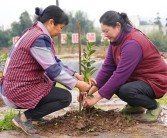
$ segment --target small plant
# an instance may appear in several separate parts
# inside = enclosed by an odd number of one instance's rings
[[[6,53],[2,54],[0,54],[0,66],[2,66],[2,64],[6,61],[8,54]]]
[[[105,38],[103,42],[104,48],[104,52],[102,53],[104,53],[103,57],[107,56],[105,54],[107,53],[105,52],[107,47],[109,44],[109,40]]]
[[[12,120],[16,114],[14,110],[13,109],[9,109],[11,110],[8,110],[8,112],[4,114],[4,118],[0,120],[0,130],[17,130],[17,128],[13,125]]]
[[[104,39],[103,43],[104,47],[106,47],[110,44],[109,43],[108,39]]]
[[[95,61],[93,59],[92,61],[92,56],[95,52],[94,48],[93,50],[94,45],[95,44],[87,41],[86,49],[83,49],[83,53],[82,57],[83,57],[81,61],[81,65],[82,69],[81,67],[81,72],[84,76],[84,81],[87,82],[88,82],[90,78],[94,73],[97,69],[96,70],[94,66],[92,66]],[[82,111],[84,111],[86,114],[91,112],[94,108],[94,107],[90,108],[83,108]],[[86,95],[84,96],[87,96],[87,91],[86,93],[85,91]],[[81,112],[81,109],[80,110]]]
[[[82,66],[81,72],[84,76],[84,81],[88,82],[90,77],[92,76],[97,69],[96,70],[94,66],[91,65],[96,61],[92,60],[92,56],[95,52],[94,48],[93,50],[94,45],[95,44],[87,41],[87,44],[86,49],[83,49],[83,59],[81,61],[81,68]]]
[[[6,53],[2,54],[0,54],[0,79],[2,76],[2,71],[7,58],[8,54]]]

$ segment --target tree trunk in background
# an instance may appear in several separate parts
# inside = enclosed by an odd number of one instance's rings
[[[59,33],[58,38],[58,54],[62,53],[61,52],[61,35]],[[56,0],[56,6],[60,7],[59,6],[59,0]]]

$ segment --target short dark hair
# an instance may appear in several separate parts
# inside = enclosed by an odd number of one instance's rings
[[[37,7],[35,9],[35,14],[39,16],[38,17],[37,20],[43,23],[47,22],[49,19],[53,19],[54,20],[54,24],[56,25],[59,24],[63,24],[67,25],[69,21],[68,18],[68,17],[64,11],[60,8],[59,7],[54,5],[51,5],[47,7],[43,10],[41,8]]]
[[[131,25],[132,27],[132,25],[126,13],[121,13],[114,11],[108,11],[106,12],[101,16],[99,21],[105,25],[111,26],[115,27],[117,22],[119,22],[124,30],[127,31],[128,31],[127,29],[127,25]]]

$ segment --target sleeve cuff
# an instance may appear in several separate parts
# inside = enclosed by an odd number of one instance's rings
[[[106,100],[110,100],[112,96],[113,95],[107,95],[103,92],[101,92],[101,90],[98,91],[99,93],[102,97],[108,99]]]

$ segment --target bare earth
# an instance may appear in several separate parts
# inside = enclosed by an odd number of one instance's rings
[[[30,136],[27,135],[21,131],[12,130],[10,131],[0,131],[0,138],[58,138],[167,138],[167,106],[162,106],[163,108],[162,113],[158,120],[158,122],[149,124],[145,123],[140,123],[134,119],[140,118],[140,115],[134,116],[135,115],[127,116],[123,115],[119,112],[123,107],[126,103],[122,101],[118,98],[113,98],[110,100],[103,100],[96,105],[95,109],[90,112],[86,113],[79,113],[78,110],[79,105],[76,99],[77,99],[78,92],[72,90],[73,100],[70,106],[66,108],[46,116],[50,121],[44,124],[34,124],[35,128],[38,130],[38,134]],[[3,116],[3,115],[8,109],[3,103],[0,98],[0,120]],[[98,52],[96,58],[104,58],[105,54],[102,54],[103,49]],[[71,54],[73,55],[69,55],[69,58],[73,60],[75,54]],[[167,64],[167,59],[164,59],[166,62]],[[166,119],[166,124],[164,123]],[[78,58],[78,55],[75,56]],[[64,58],[60,56],[62,59]]]
[[[134,119],[141,117],[140,115],[134,116],[135,115],[127,116],[123,115],[119,112],[123,107],[126,103],[122,101],[118,98],[113,98],[110,100],[103,100],[96,105],[95,109],[89,112],[85,112],[79,113],[78,110],[78,105],[77,98],[78,92],[72,90],[73,100],[70,106],[57,112],[51,114],[45,117],[50,120],[44,124],[34,124],[35,128],[38,130],[38,134],[31,136],[25,134],[21,131],[14,131],[16,130],[8,131],[0,131],[0,138],[43,138],[90,138],[128,138],[167,138],[167,127],[164,123],[164,116],[167,115],[167,110],[166,106],[163,106],[162,114],[158,121],[159,122],[147,124],[145,123],[140,123]],[[0,119],[3,115],[7,108],[0,102],[1,106],[0,111]]]

